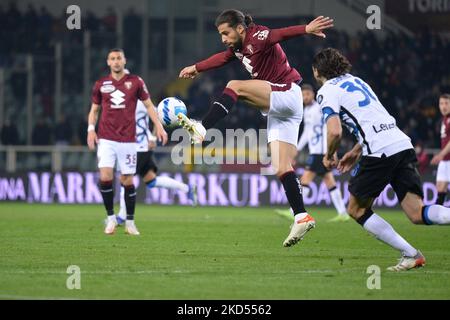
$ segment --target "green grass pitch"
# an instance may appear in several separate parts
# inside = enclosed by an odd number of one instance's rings
[[[370,236],[356,222],[332,223],[326,221],[335,215],[332,209],[311,208],[310,212],[316,219],[317,225],[300,244],[288,249],[281,246],[289,230],[290,222],[276,215],[271,208],[213,208],[167,207],[138,205],[136,221],[142,236],[134,237],[125,235],[122,227],[112,236],[103,235],[103,207],[99,205],[91,206],[8,204],[2,203],[0,209],[0,299],[53,298],[84,299],[333,299],[450,299],[450,227],[413,226],[401,212],[376,210],[384,217],[408,240],[422,251],[427,259],[427,267],[403,273],[390,273],[384,270],[398,261],[398,253]],[[81,290],[69,290],[66,286],[68,265],[78,265],[81,270]],[[376,264],[381,268],[381,290],[367,289],[367,267]]]

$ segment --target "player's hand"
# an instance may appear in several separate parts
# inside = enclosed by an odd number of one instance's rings
[[[166,144],[168,140],[168,136],[162,125],[163,124],[160,124],[156,126],[155,131],[155,135],[158,141],[162,143],[162,145],[164,145]]]
[[[190,66],[186,67],[183,69],[181,71],[179,75],[180,78],[190,79],[194,79],[198,74],[198,72],[194,64]]]
[[[355,153],[357,152],[350,151],[345,154],[341,159],[338,164],[337,168],[341,173],[345,173],[351,170],[355,164],[356,164],[360,157],[360,153]]]
[[[431,163],[433,165],[438,165],[440,161],[441,162],[444,158],[444,155],[443,157],[440,153],[436,155],[432,158]]]
[[[323,165],[324,165],[326,169],[330,170],[338,166],[339,161],[336,152],[331,158],[326,155],[324,156],[323,161]]]
[[[151,150],[155,149],[157,145],[156,146],[156,141],[151,140],[148,142],[148,146],[149,150]]]
[[[98,144],[98,138],[95,131],[89,131],[87,135],[87,143],[90,150],[95,150],[95,145]]]
[[[308,24],[306,27],[306,33],[312,34],[323,38],[327,38],[323,31],[327,29],[331,28],[335,25],[333,24],[334,20],[329,18],[330,17],[319,16]]]

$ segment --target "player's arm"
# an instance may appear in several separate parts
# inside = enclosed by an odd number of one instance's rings
[[[323,163],[326,168],[330,169],[338,165],[337,160],[337,151],[339,147],[342,136],[342,128],[340,118],[336,115],[328,117],[327,122],[327,151],[324,157]]]
[[[312,34],[324,38],[327,36],[324,33],[325,30],[333,27],[333,20],[328,17],[319,16],[308,24],[306,25],[300,25],[283,28],[276,29],[272,29],[270,33],[269,40],[269,44],[274,44],[283,41],[306,34]]]
[[[230,48],[228,50],[218,53],[212,56],[193,65],[186,67],[182,69],[179,75],[180,78],[190,78],[192,79],[200,73],[209,70],[221,67],[233,60],[235,56]]]
[[[362,154],[362,145],[358,142],[352,149],[352,150],[346,153],[339,162],[337,167],[338,169],[341,173],[345,173],[349,171],[359,160]]]
[[[142,101],[145,106],[146,106],[148,115],[154,126],[155,136],[157,137],[158,141],[162,141],[163,146],[167,143],[168,137],[166,132],[163,127],[162,123],[159,121],[155,106],[154,106],[152,102],[149,98],[144,101]]]
[[[90,111],[88,117],[88,127],[87,131],[88,131],[87,139],[87,143],[90,150],[95,150],[95,146],[96,142],[98,145],[98,139],[95,130],[95,126],[97,122],[99,110],[100,110],[100,105],[95,103],[92,103]]]
[[[432,158],[431,163],[432,165],[436,165],[444,159],[446,155],[448,155],[450,152],[450,141],[439,153]]]

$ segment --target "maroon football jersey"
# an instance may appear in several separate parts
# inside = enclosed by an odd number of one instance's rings
[[[301,76],[297,70],[291,67],[285,54],[279,43],[273,44],[270,40],[270,29],[264,26],[258,25],[252,25],[248,28],[246,37],[240,50],[231,50],[235,56],[239,59],[250,74],[252,78],[262,80],[268,81],[274,84],[290,84],[301,80]]]
[[[145,84],[139,76],[127,74],[117,81],[109,75],[99,79],[94,85],[91,102],[102,106],[102,111],[101,116],[99,120],[98,137],[104,139],[120,142],[135,142],[136,121],[135,114],[137,100],[146,101],[150,96]]]
[[[444,116],[442,123],[441,130],[441,148],[444,149],[446,145],[450,142],[450,115],[446,115],[448,116]],[[449,161],[450,159],[450,154],[448,154],[444,157],[444,161]]]

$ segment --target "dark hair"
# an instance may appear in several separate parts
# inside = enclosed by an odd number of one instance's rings
[[[235,28],[239,25],[241,25],[245,28],[249,27],[250,25],[254,24],[253,19],[249,14],[245,14],[238,10],[233,9],[229,9],[224,11],[216,18],[215,25],[218,28],[221,24],[228,23],[231,28]]]
[[[319,76],[329,79],[335,78],[343,75],[350,72],[352,66],[346,57],[337,50],[333,48],[326,48],[315,55],[312,66],[318,71]]]
[[[306,84],[301,85],[301,89],[304,90],[308,90],[314,92],[314,87],[310,84],[304,83]]]
[[[124,50],[120,48],[113,48],[109,50],[108,53],[108,57],[110,53],[115,52],[120,52],[124,55],[125,55]]]
[[[450,94],[446,93],[440,95],[440,99],[446,99],[450,100]]]

